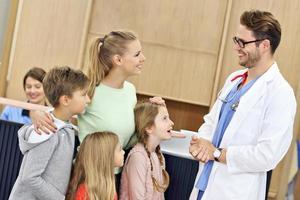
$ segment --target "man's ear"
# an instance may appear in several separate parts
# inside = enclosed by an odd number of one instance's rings
[[[59,99],[59,104],[62,105],[67,106],[68,105],[70,100],[69,96],[66,95],[62,95]]]
[[[270,40],[266,39],[262,41],[263,49],[265,50],[269,50],[271,47]]]
[[[122,64],[123,59],[122,58],[120,55],[116,54],[114,56],[113,54],[112,60],[113,64],[117,66],[121,66]]]

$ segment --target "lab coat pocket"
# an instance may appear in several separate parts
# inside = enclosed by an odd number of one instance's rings
[[[208,198],[209,199],[223,199],[238,200],[249,197],[254,194],[249,194],[255,184],[257,180],[257,175],[253,173],[242,173],[232,174],[228,172],[225,166],[224,166],[222,170],[220,169],[216,171],[215,178],[211,189],[214,191],[220,191],[220,196],[218,196],[220,198],[216,198],[217,197],[218,193],[213,195],[215,198]]]
[[[260,135],[263,121],[263,112],[264,112],[261,106],[255,106],[247,112],[247,115],[245,119],[242,123],[239,129],[237,134],[235,134],[234,141],[235,141],[239,144],[256,144],[259,136]]]

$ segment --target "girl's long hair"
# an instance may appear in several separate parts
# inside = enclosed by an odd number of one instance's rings
[[[95,90],[96,86],[98,86],[103,79],[109,72],[113,68],[112,57],[114,55],[118,55],[122,56],[127,50],[128,43],[137,40],[136,34],[130,31],[124,31],[121,30],[117,31],[113,31],[106,35],[102,38],[97,38],[92,44],[89,53],[88,72],[88,76],[90,80],[88,95],[92,98]]]
[[[160,183],[154,178],[153,173],[153,166],[150,157],[150,153],[147,147],[147,143],[149,136],[146,130],[148,128],[154,125],[155,125],[155,118],[159,112],[159,109],[162,105],[155,104],[150,102],[142,102],[144,103],[139,103],[135,108],[135,118],[136,132],[138,140],[138,142],[142,143],[144,146],[150,161],[151,167],[151,174],[153,186],[154,189],[159,192],[164,192],[167,188],[169,184],[169,176],[165,168],[164,158],[160,150],[160,146],[158,145],[155,150],[156,155],[157,154],[160,164],[161,170],[162,168],[163,179],[163,183]]]
[[[116,192],[115,184],[114,165],[114,155],[115,149],[119,141],[117,135],[113,133],[109,132],[94,132],[96,133],[89,134],[83,141],[80,146],[79,152],[78,152],[72,173],[70,181],[66,199],[70,200],[74,200],[76,193],[78,189],[81,184],[85,184],[87,191],[86,197],[90,200],[112,200]]]

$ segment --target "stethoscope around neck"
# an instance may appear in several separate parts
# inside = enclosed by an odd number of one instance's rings
[[[230,102],[238,95],[240,88],[239,89],[240,84],[243,85],[244,85],[247,79],[248,75],[248,71],[247,71],[242,74],[238,75],[231,79],[231,81],[233,81],[237,79],[238,78],[243,78],[240,80],[242,81],[237,84],[239,84],[238,87],[237,91],[235,91],[234,95],[233,95],[228,99],[227,100],[228,93],[225,98],[222,98],[221,96],[222,90],[220,90],[217,96],[220,101],[221,99],[221,102],[226,104]],[[236,102],[231,105],[231,109],[235,112],[239,104],[240,100],[238,99]]]
[[[230,102],[237,96],[238,93],[238,89],[234,94],[235,95],[233,95],[229,98],[228,99],[226,98],[227,96],[225,98],[221,97],[222,90],[220,90],[217,96],[217,97],[221,102],[226,104]],[[236,111],[236,110],[238,107],[240,101],[239,99],[231,105],[231,109],[234,111]]]

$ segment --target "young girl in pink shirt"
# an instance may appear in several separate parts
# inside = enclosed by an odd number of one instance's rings
[[[88,135],[83,141],[81,145],[74,165],[74,169],[72,175],[66,199],[73,200],[118,200],[115,185],[115,178],[114,171],[115,167],[119,167],[123,166],[124,158],[124,152],[121,146],[117,135],[113,133],[109,132],[97,132]]]
[[[135,122],[138,142],[130,152],[125,163],[122,174],[120,200],[134,200],[138,199],[149,200],[155,199],[156,200],[164,200],[164,193],[169,184],[169,176],[165,168],[165,161],[160,149],[160,142],[163,140],[167,140],[171,138],[171,133],[174,123],[170,120],[168,112],[166,107],[162,105],[158,105],[150,102],[139,103],[135,108]]]

